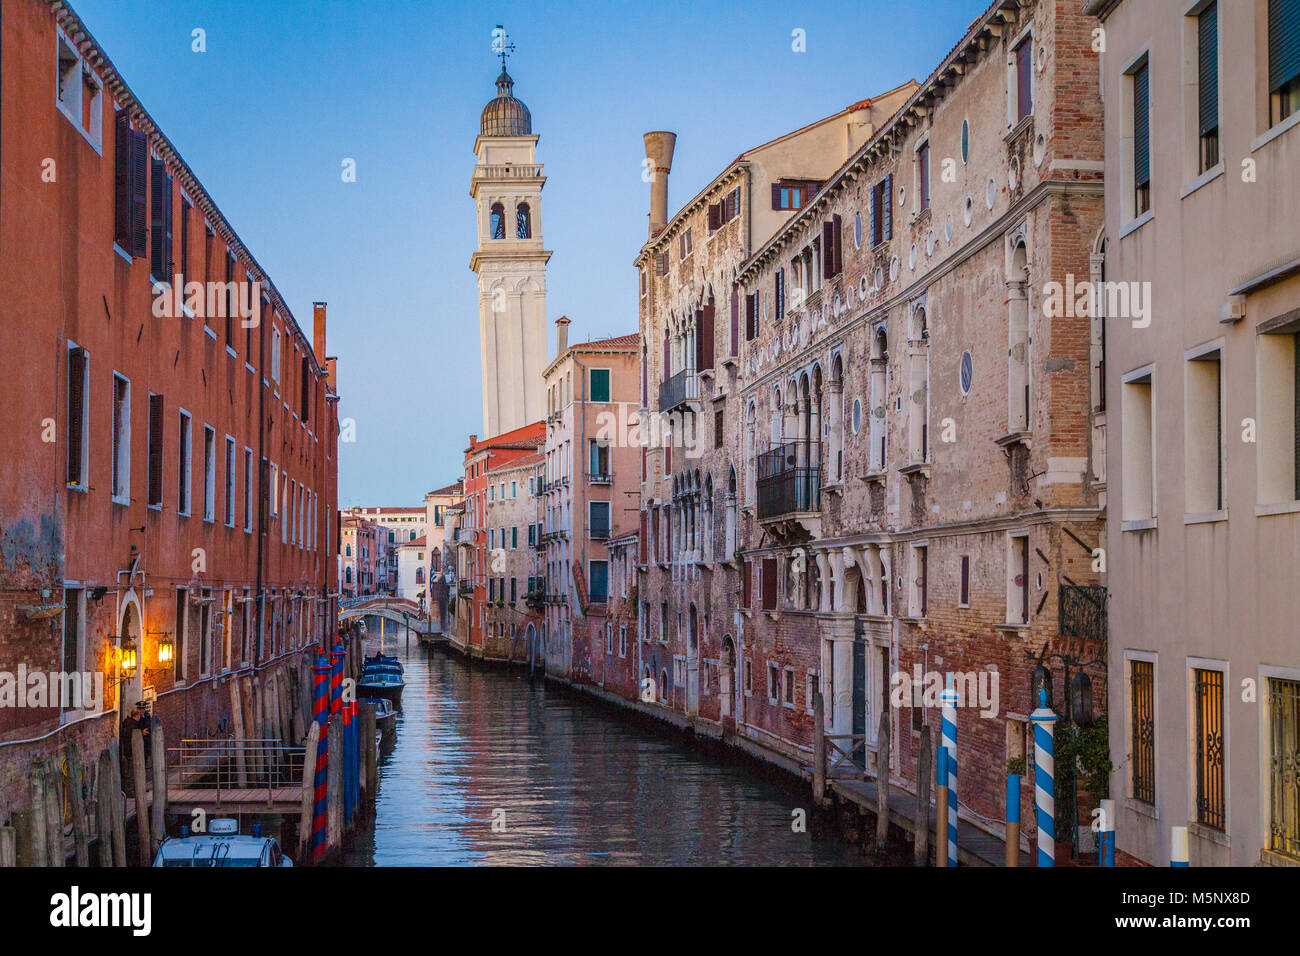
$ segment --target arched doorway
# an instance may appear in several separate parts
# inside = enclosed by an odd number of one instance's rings
[[[117,632],[119,656],[114,668],[120,667],[120,649],[134,646],[136,653],[136,666],[134,674],[128,678],[124,678],[120,686],[117,701],[119,713],[125,714],[135,703],[143,698],[143,664],[145,659],[139,602],[134,590],[128,590],[121,602]],[[120,669],[115,676],[122,677]]]

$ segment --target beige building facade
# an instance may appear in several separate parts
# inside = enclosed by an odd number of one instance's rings
[[[1106,198],[1105,281],[1118,284],[1106,318],[1106,392],[1115,408],[1107,434],[1109,473],[1108,573],[1117,582],[1110,608],[1110,711],[1118,851],[1140,861],[1162,866],[1169,861],[1172,827],[1188,827],[1190,865],[1300,864],[1300,591],[1296,588],[1300,514],[1300,378],[1300,227],[1300,4],[1252,0],[1191,3],[1178,0],[1088,3],[1107,37],[1099,78],[1105,108]]]

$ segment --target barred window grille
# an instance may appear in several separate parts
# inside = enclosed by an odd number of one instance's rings
[[[1130,680],[1132,748],[1132,794],[1134,798],[1150,804],[1154,804],[1155,774],[1154,745],[1154,666],[1151,661],[1131,661]]]
[[[1270,758],[1270,849],[1300,859],[1300,680],[1269,679]]]
[[[1220,830],[1225,828],[1224,742],[1223,731],[1223,673],[1215,670],[1195,669],[1194,676],[1196,711],[1197,805],[1197,819],[1200,824]]]

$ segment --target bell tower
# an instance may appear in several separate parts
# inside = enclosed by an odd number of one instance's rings
[[[474,148],[477,158],[469,191],[476,204],[478,243],[469,265],[478,278],[482,371],[484,433],[493,437],[543,419],[544,413],[542,372],[547,352],[546,323],[546,265],[551,253],[542,247],[541,192],[545,182],[542,165],[536,162],[537,135],[532,132],[530,113],[524,103],[513,95],[513,81],[506,69],[506,58],[513,49],[500,25],[494,33],[494,48],[501,54],[502,68],[496,82],[497,95],[484,107]]]

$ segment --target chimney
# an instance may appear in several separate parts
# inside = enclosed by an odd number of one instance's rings
[[[556,332],[557,344],[556,358],[558,358],[563,355],[567,348],[567,344],[568,326],[572,323],[566,316],[562,316],[556,320],[557,334]]]
[[[651,196],[649,218],[649,236],[652,238],[663,229],[667,222],[668,178],[671,167],[676,137],[675,133],[664,131],[655,131],[644,134],[645,151],[651,175]]]
[[[326,357],[326,314],[327,304],[321,301],[313,302],[314,312],[314,325],[313,348],[318,363],[324,364]]]

